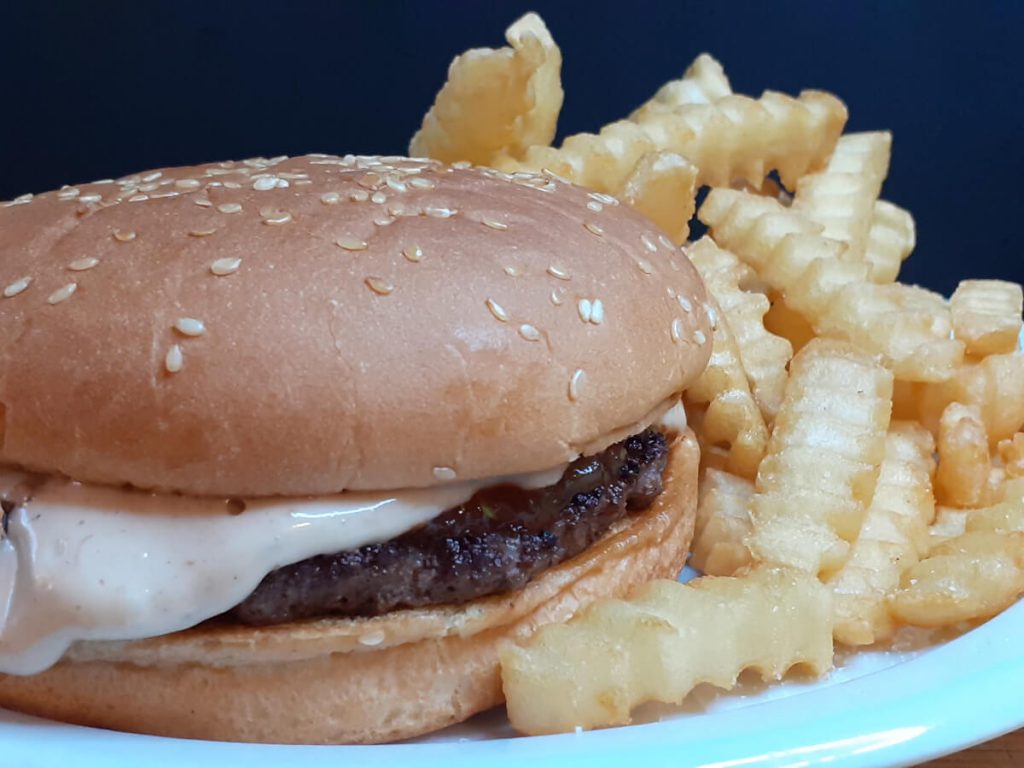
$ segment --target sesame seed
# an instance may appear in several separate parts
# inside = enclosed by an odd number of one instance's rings
[[[664,234],[659,234],[658,238],[661,244],[666,248],[671,251],[676,249],[675,244],[668,238]]]
[[[176,197],[180,195],[180,193],[176,191],[167,191],[165,192],[161,192],[156,194],[150,195],[150,199],[163,199],[167,198]]]
[[[602,323],[604,319],[604,308],[602,300],[597,299],[593,301],[590,316],[590,322],[596,325],[598,325]]]
[[[387,200],[387,196],[382,192],[377,191],[373,193],[370,198],[370,201],[376,204],[384,204]]]
[[[718,323],[718,315],[716,309],[708,305],[704,305],[711,325],[712,330],[717,329]]]
[[[270,175],[268,176],[263,176],[256,178],[252,185],[254,190],[261,191],[267,191],[275,188],[277,180],[275,176]]]
[[[368,246],[367,242],[357,237],[350,235],[345,235],[336,239],[335,244],[344,249],[350,251],[358,251],[365,250]]]
[[[379,216],[373,219],[373,223],[378,226],[387,226],[393,223],[396,219],[391,216]]]
[[[472,167],[472,163],[463,160],[452,163],[451,167],[458,170],[464,170],[468,169]]]
[[[212,207],[212,203],[209,199],[203,198],[195,198],[193,201],[194,204],[201,207]]]
[[[599,202],[592,200],[587,202],[587,208],[594,212],[599,212],[603,211],[603,205]]]
[[[406,246],[402,251],[403,256],[410,262],[420,262],[423,257],[423,250],[417,245]]]
[[[376,646],[381,644],[385,638],[385,634],[382,630],[377,630],[360,636],[358,640],[361,645],[370,646]]]
[[[574,402],[578,400],[582,393],[582,389],[586,383],[586,375],[583,369],[577,369],[573,374],[570,379],[568,387],[568,396],[570,400]]]
[[[80,190],[75,187],[66,187],[57,192],[58,199],[65,200],[74,199],[80,195]]]
[[[3,295],[6,298],[11,298],[18,295],[26,290],[32,282],[32,277],[28,276],[25,276],[11,283],[4,288]]]
[[[653,274],[653,268],[650,262],[646,260],[641,258],[636,260],[636,264],[639,269],[644,273],[648,275]]]
[[[394,285],[391,283],[379,277],[367,277],[364,282],[373,292],[383,296],[391,294],[394,290]]]
[[[284,211],[277,211],[263,217],[263,223],[269,225],[279,225],[288,223],[293,220],[291,213]]]
[[[508,275],[512,277],[519,277],[523,275],[523,271],[521,268],[511,265],[504,267],[503,271]]]
[[[683,321],[679,318],[675,318],[672,322],[670,329],[670,334],[674,343],[681,343],[683,338]]]
[[[386,183],[389,188],[397,192],[401,193],[407,191],[407,187],[405,183],[397,179],[389,176],[386,180]]]
[[[174,186],[180,189],[195,189],[201,186],[201,182],[199,180],[191,178],[185,178],[181,179],[174,180]]]
[[[225,214],[229,214],[241,212],[243,208],[241,204],[234,202],[227,203],[223,203],[217,206],[218,211]]]
[[[174,329],[185,336],[194,337],[202,335],[206,330],[204,322],[195,318],[183,317],[177,319],[173,325]]]
[[[242,185],[240,183],[233,181],[227,181],[223,183],[224,187],[228,189],[240,189]]]
[[[339,192],[328,192],[321,195],[320,200],[323,204],[330,205],[339,203],[341,198]]]
[[[703,331],[699,330],[694,331],[693,337],[696,342],[700,345],[707,343],[707,338]]]
[[[589,222],[585,222],[584,226],[588,231],[597,236],[603,236],[604,231],[599,225]]]
[[[201,229],[195,229],[189,230],[188,235],[194,237],[204,237],[209,236],[215,233],[217,229],[213,227],[209,228]]]
[[[375,173],[365,173],[356,183],[365,188],[372,189],[376,189],[382,183],[382,179],[380,175]]]
[[[154,191],[158,189],[159,185],[155,183],[142,184],[138,189],[142,192],[150,192]]]
[[[131,230],[122,230],[118,229],[113,231],[112,235],[114,239],[120,242],[128,242],[133,241],[136,237],[136,233]]]
[[[657,251],[657,245],[645,234],[641,234],[640,237],[642,243],[647,250],[653,253]]]
[[[692,303],[688,299],[681,295],[676,296],[677,301],[682,309],[687,313],[692,313]]]
[[[500,231],[504,231],[508,229],[508,224],[488,217],[483,217],[480,223],[489,228]]]
[[[127,198],[127,202],[134,203],[141,202],[149,200],[150,196],[146,194],[136,194]]]
[[[276,178],[274,186],[279,189],[282,188],[289,188],[289,181],[283,178]]]
[[[539,341],[541,337],[540,332],[533,325],[527,324],[521,324],[518,329],[519,335],[527,341]]]
[[[450,218],[458,212],[456,210],[444,207],[431,207],[433,206],[424,208],[424,213],[429,216],[437,218]]]
[[[415,188],[425,190],[431,190],[435,188],[435,183],[429,179],[420,177],[415,177],[409,181],[409,185]]]
[[[180,372],[183,366],[183,353],[180,345],[174,343],[165,355],[164,365],[167,372],[172,374]]]
[[[456,477],[456,472],[452,467],[444,466],[437,466],[433,468],[433,474],[436,479],[442,481],[453,481]]]
[[[571,279],[569,273],[563,268],[557,265],[550,265],[546,270],[548,274],[558,279],[567,281]]]
[[[72,271],[86,271],[98,265],[99,259],[92,257],[84,257],[75,260],[69,263],[67,268]]]
[[[47,300],[49,304],[54,305],[63,302],[72,296],[77,289],[77,283],[72,282],[63,286],[52,293]]]
[[[579,316],[584,323],[590,323],[593,310],[591,301],[587,299],[579,299],[577,306]]]
[[[405,206],[401,203],[394,203],[387,206],[387,210],[390,216],[398,218],[397,217],[408,215],[409,213]]]
[[[550,298],[553,304],[558,305],[563,305],[564,299],[565,289],[561,287],[557,287],[551,291]]]
[[[210,266],[211,273],[217,276],[226,276],[235,273],[240,267],[242,259],[229,257],[216,260]]]
[[[618,205],[618,200],[614,197],[605,193],[591,192],[587,195],[593,200],[608,205]]]
[[[492,315],[501,322],[507,322],[509,318],[509,315],[503,307],[492,299],[488,298],[485,303]]]
[[[364,190],[355,190],[349,194],[349,199],[354,202],[364,202],[369,200],[369,193]]]
[[[144,182],[151,182],[159,179],[162,175],[162,171],[155,171],[144,176],[141,180]]]
[[[77,199],[83,203],[91,203],[100,202],[102,198],[101,194],[93,193],[92,194],[82,195]],[[28,199],[23,202],[28,202],[31,198]]]

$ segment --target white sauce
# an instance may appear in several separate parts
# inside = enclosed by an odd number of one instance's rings
[[[384,493],[345,493],[320,498],[265,498],[245,501],[245,511],[234,515],[225,500],[140,492],[50,479],[32,487],[29,500],[8,515],[8,536],[0,536],[0,673],[33,675],[56,663],[73,642],[81,640],[134,640],[186,629],[226,611],[243,601],[273,569],[311,557],[388,540],[432,519],[443,510],[467,501],[480,488],[506,481],[531,489],[557,483],[565,466],[540,473]],[[663,430],[680,432],[687,427],[686,412],[679,400],[656,422]],[[0,467],[0,495],[28,482],[24,474]]]
[[[30,500],[9,514],[7,538],[0,537],[0,673],[35,674],[57,662],[74,640],[137,640],[185,629],[230,609],[247,597],[271,570],[315,555],[351,549],[392,538],[469,499],[478,489],[500,482],[513,482],[524,487],[542,487],[557,482],[565,467],[513,478],[498,478],[397,492],[340,494],[321,498],[278,498],[246,500],[244,513],[232,515],[225,500],[152,494],[51,479],[32,489]],[[24,476],[0,468],[0,491],[8,491],[22,483]]]
[[[683,432],[687,427],[687,415],[682,400],[678,399],[662,416],[656,424],[667,432]]]

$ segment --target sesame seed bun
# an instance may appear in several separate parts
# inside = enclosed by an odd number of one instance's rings
[[[565,620],[582,607],[600,598],[624,596],[637,586],[655,578],[675,578],[686,559],[695,520],[699,451],[692,432],[687,431],[673,444],[663,492],[649,510],[629,517],[579,556],[549,570],[516,593],[478,600],[468,604],[401,611],[369,619],[328,619],[262,628],[207,625],[177,634],[129,643],[81,643],[58,666],[30,677],[0,676],[0,706],[69,722],[166,736],[233,741],[288,743],[371,743],[413,737],[460,721],[503,702],[497,655],[502,644],[522,640],[543,624]]]
[[[316,156],[169,169],[75,187],[0,204],[0,461],[85,481],[217,495],[311,494],[410,487],[549,469],[647,426],[665,401],[703,371],[711,348],[704,289],[689,261],[648,220],[611,198],[547,177],[393,159]]]

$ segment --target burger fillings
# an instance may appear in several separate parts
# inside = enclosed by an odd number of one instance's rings
[[[312,156],[165,170],[59,191],[0,208],[0,340],[1,455],[6,536],[0,545],[0,665],[10,676],[0,680],[0,704],[84,721],[167,734],[260,740],[288,738],[257,727],[243,713],[211,732],[156,711],[101,720],[95,698],[80,710],[51,711],[34,690],[70,673],[75,694],[83,697],[82,675],[131,676],[118,654],[143,637],[165,645],[200,623],[210,654],[222,639],[255,632],[237,622],[270,623],[290,641],[370,621],[343,615],[379,612],[378,622],[472,615],[495,602],[487,584],[519,593],[570,572],[581,550],[595,552],[650,513],[625,513],[657,496],[664,459],[636,460],[626,444],[658,422],[707,360],[709,329],[702,288],[686,258],[644,218],[607,200],[595,214],[592,194],[545,175],[503,173],[406,159]],[[343,590],[354,573],[366,582],[369,566],[321,569],[310,560],[384,546],[417,534],[444,512],[463,527],[444,530],[428,547],[406,548],[404,564],[417,579],[442,571],[480,584],[439,582],[371,610],[332,605],[313,624],[287,621],[319,610],[279,610],[295,595],[288,568],[314,568],[317,592]],[[471,703],[398,724],[326,725],[293,737],[297,740],[372,740],[405,736],[464,717],[494,700],[493,681]],[[568,533],[560,538],[507,510],[493,523],[481,499],[499,485],[520,499],[548,497],[550,524]],[[610,471],[603,481],[550,501],[570,462]],[[269,612],[234,611],[276,572],[280,580]],[[596,592],[617,595],[643,574],[619,574]],[[679,541],[656,575],[679,567],[686,543]],[[486,670],[459,671],[467,681],[494,677],[493,658]],[[374,628],[361,651],[385,652]],[[354,661],[338,649],[337,675]],[[449,585],[464,608],[442,599]],[[394,560],[379,571],[395,580]]]

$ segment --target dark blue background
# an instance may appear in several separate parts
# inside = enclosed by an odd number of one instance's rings
[[[678,76],[697,52],[707,50],[723,61],[736,91],[755,94],[767,87],[794,93],[809,86],[830,89],[849,103],[852,130],[887,128],[895,133],[894,161],[884,196],[912,210],[918,222],[918,249],[904,270],[905,278],[948,292],[962,275],[1024,279],[1024,250],[1017,232],[1024,218],[1024,3],[847,2],[399,2],[192,2],[37,2],[5,0],[0,6],[0,198],[155,166],[306,151],[401,153],[444,77],[450,57],[468,47],[501,44],[503,28],[525,9],[541,10],[563,51],[566,98],[560,133],[591,130],[630,111],[666,80]]]

